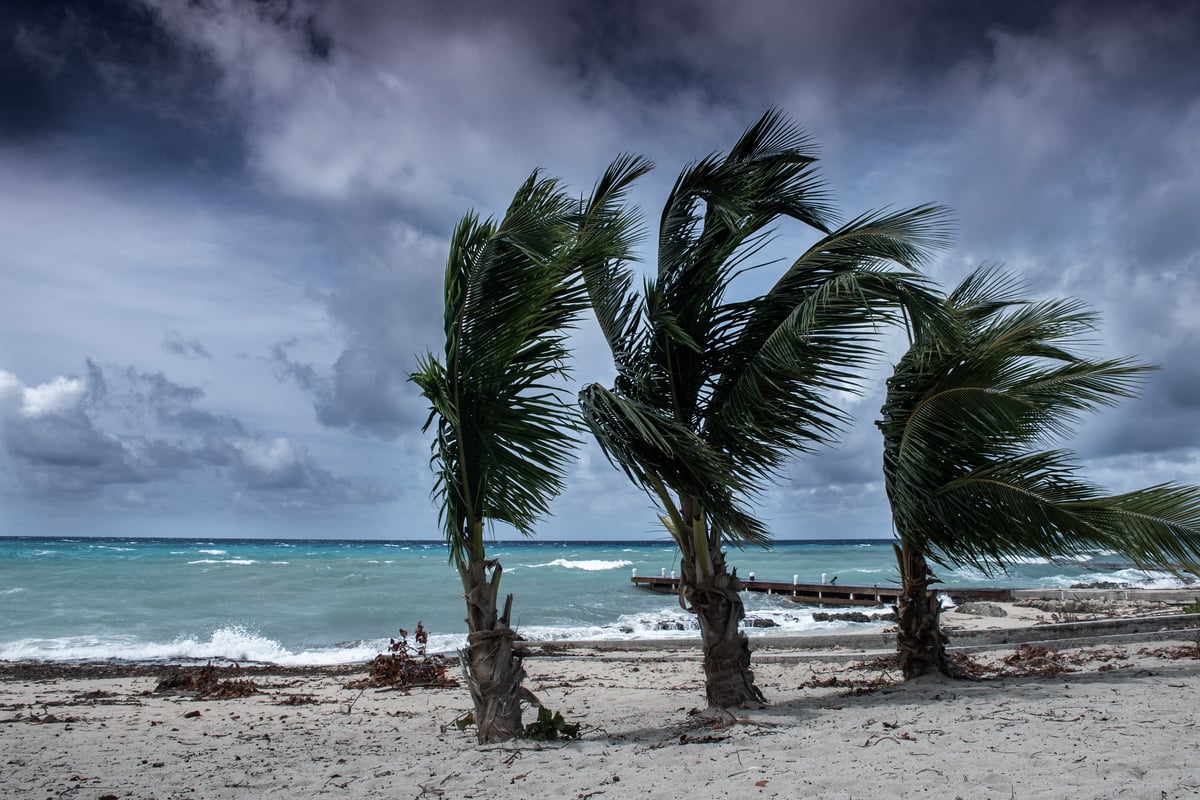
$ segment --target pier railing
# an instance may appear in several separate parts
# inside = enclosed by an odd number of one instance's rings
[[[740,580],[741,590],[776,595],[801,603],[825,606],[876,606],[896,604],[900,595],[900,588],[894,585],[843,585],[828,583],[812,583],[765,581],[752,579]],[[1013,598],[1013,589],[955,588],[952,593],[957,602],[976,601],[1011,602]],[[635,586],[653,591],[665,593],[675,593],[679,591],[680,577],[664,575],[644,577],[635,575],[631,579]]]

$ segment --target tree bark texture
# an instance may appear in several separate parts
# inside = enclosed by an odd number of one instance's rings
[[[742,587],[735,573],[726,573],[723,554],[718,547],[709,551],[713,562],[712,580],[703,580],[696,573],[693,558],[682,558],[682,589],[686,606],[697,615],[701,631],[707,703],[710,707],[723,708],[763,704],[767,701],[756,685],[750,668],[751,654],[748,638],[739,626],[745,615],[744,605],[738,591]]]
[[[506,741],[522,736],[524,729],[521,721],[522,701],[537,702],[531,693],[522,687],[525,676],[521,658],[512,648],[517,633],[510,627],[512,596],[508,594],[502,614],[496,607],[497,585],[502,571],[498,562],[489,560],[470,564],[463,576],[467,609],[468,645],[460,651],[460,661],[465,682],[472,698],[478,744],[487,744]]]
[[[691,593],[691,602],[698,615],[702,639],[707,702],[709,706],[723,708],[762,704],[767,701],[755,683],[753,672],[750,668],[751,654],[748,638],[740,628],[740,622],[745,616],[743,603],[734,586],[737,582],[735,576],[722,575],[730,580],[729,588],[709,587],[696,587]]]
[[[950,667],[946,653],[947,638],[940,628],[941,604],[937,591],[929,588],[933,577],[923,553],[919,548],[905,546],[901,553],[902,592],[897,605],[897,646],[901,669],[906,680],[937,672],[950,675]]]

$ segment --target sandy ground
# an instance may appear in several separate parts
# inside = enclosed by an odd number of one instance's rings
[[[756,642],[756,675],[771,705],[724,715],[700,712],[704,692],[696,650],[685,649],[564,648],[560,654],[529,657],[527,684],[547,705],[583,727],[579,740],[477,747],[471,728],[461,731],[453,724],[471,705],[463,687],[394,690],[354,687],[364,668],[222,670],[220,677],[252,682],[258,693],[235,699],[201,699],[186,691],[155,690],[173,667],[0,665],[0,797],[116,799],[327,797],[364,798],[943,798],[1200,798],[1195,756],[1200,742],[1200,642],[1182,634],[1174,639],[1089,645],[1055,650],[1003,648],[975,654],[963,665],[980,679],[900,683],[893,664],[873,652],[811,652]],[[1012,625],[1014,619],[947,615],[947,623],[978,627]]]

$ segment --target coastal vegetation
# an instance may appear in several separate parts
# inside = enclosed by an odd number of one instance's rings
[[[584,418],[607,457],[654,500],[681,555],[680,605],[697,615],[701,632],[707,700],[712,707],[740,706],[765,700],[751,672],[748,640],[739,626],[745,615],[736,571],[726,567],[725,546],[768,545],[771,534],[750,508],[756,496],[792,456],[832,442],[846,418],[832,396],[857,390],[863,366],[874,356],[869,340],[903,312],[921,325],[937,323],[944,307],[929,283],[914,270],[948,239],[946,210],[935,206],[866,214],[837,225],[811,140],[778,111],[769,111],[749,127],[727,154],[706,157],[682,170],[666,200],[658,232],[656,271],[639,294],[624,262],[588,279],[595,312],[610,348],[618,374],[609,388],[593,382],[580,393]],[[820,237],[791,263],[765,293],[739,300],[731,290],[736,279],[753,269],[777,222],[798,221]]]
[[[562,398],[562,380],[569,354],[566,342],[568,330],[588,305],[583,274],[629,258],[635,239],[633,221],[622,202],[630,184],[651,166],[643,159],[627,157],[613,161],[587,200],[572,200],[557,182],[534,173],[518,190],[502,219],[484,221],[469,212],[453,232],[445,277],[444,354],[424,356],[412,377],[432,407],[425,427],[435,426],[432,459],[441,521],[449,551],[462,583],[467,612],[468,644],[460,654],[465,679],[472,698],[478,740],[481,744],[508,740],[522,735],[522,701],[537,701],[522,685],[524,671],[513,647],[512,594],[500,603],[501,563],[486,553],[484,534],[487,523],[502,522],[529,536],[563,485],[563,472],[574,450],[577,411]]]
[[[1097,316],[1075,300],[1028,301],[1014,277],[991,265],[975,270],[944,300],[948,324],[910,327],[911,346],[894,368],[878,425],[882,433],[885,488],[893,515],[902,588],[899,604],[897,646],[905,678],[950,671],[931,561],[940,565],[970,565],[990,575],[1020,557],[1063,557],[1100,549],[1122,554],[1140,568],[1200,572],[1200,487],[1165,484],[1111,496],[1079,476],[1080,466],[1071,452],[1041,448],[1067,433],[1078,416],[1132,395],[1150,368],[1128,359],[1090,360],[1075,347],[1098,326]]]

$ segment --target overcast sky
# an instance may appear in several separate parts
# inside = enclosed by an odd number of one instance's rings
[[[727,146],[766,109],[776,105],[814,136],[841,215],[937,201],[955,209],[958,241],[928,272],[949,287],[981,261],[1001,261],[1025,279],[1033,296],[1076,296],[1103,314],[1096,354],[1133,355],[1161,366],[1140,397],[1087,422],[1072,441],[1096,481],[1118,491],[1161,481],[1200,483],[1200,57],[1200,6],[1192,2],[800,2],[453,2],[181,0],[8,0],[0,18],[0,535],[55,534],[439,538],[423,402],[407,379],[417,355],[440,346],[441,284],[448,234],[464,211],[500,214],[519,182],[538,166],[583,193],[619,152],[643,153],[658,165],[634,196],[652,222],[681,166]],[[758,507],[778,538],[890,537],[875,420],[890,364],[880,363],[858,398],[841,398],[858,420],[838,448],[797,461]],[[541,538],[662,538],[653,507],[590,446],[585,446]],[[577,336],[576,378],[607,381],[613,372],[596,332],[585,325]],[[799,252],[804,233],[782,226],[772,256]]]

